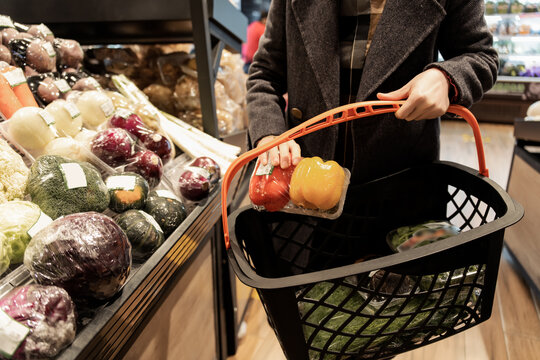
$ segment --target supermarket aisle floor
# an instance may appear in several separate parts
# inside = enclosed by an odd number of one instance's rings
[[[434,344],[397,356],[395,360],[517,360],[538,358],[540,351],[540,322],[538,312],[538,300],[534,298],[530,290],[513,268],[507,257],[503,256],[500,269],[492,317],[488,321],[469,330]],[[241,340],[237,354],[227,360],[285,360],[284,356],[271,328],[268,326],[265,313],[258,299],[253,299],[246,315],[247,333]],[[482,124],[481,129],[485,145],[487,165],[490,171],[491,178],[505,188],[507,183],[513,148],[513,127],[506,125]],[[474,142],[471,131],[466,123],[445,121],[442,125],[441,140],[441,159],[454,161],[476,168],[477,164]]]

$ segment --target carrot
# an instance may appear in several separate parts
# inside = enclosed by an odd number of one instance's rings
[[[8,81],[2,76],[0,76],[0,112],[8,119],[18,110],[23,107],[13,91]]]
[[[0,70],[3,75],[8,81],[12,87],[13,91],[20,102],[22,106],[28,106],[39,107],[27,83],[23,73],[22,69],[12,66],[8,66]]]

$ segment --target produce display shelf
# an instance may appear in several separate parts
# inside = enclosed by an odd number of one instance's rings
[[[517,118],[514,122],[514,135],[516,139],[521,140],[529,141],[540,142],[540,121],[527,121],[522,118]]]
[[[45,23],[58,38],[74,38],[82,44],[162,43],[167,42],[193,42],[193,22],[200,21],[192,11],[190,1],[168,0],[158,0],[150,2],[143,0],[117,0],[113,1],[101,0],[70,1],[62,0],[49,0],[45,2],[40,0],[3,0],[1,12],[10,16],[18,22],[25,23]],[[209,24],[211,35],[224,42],[230,48],[240,51],[241,44],[245,39],[248,19],[227,0],[196,0],[207,3]]]

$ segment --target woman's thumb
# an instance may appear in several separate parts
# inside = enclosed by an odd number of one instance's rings
[[[395,100],[402,100],[407,98],[409,94],[409,84],[408,84],[397,90],[387,93],[377,93],[377,98],[380,100],[394,101]]]

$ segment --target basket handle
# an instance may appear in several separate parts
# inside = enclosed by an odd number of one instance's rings
[[[230,247],[229,232],[227,214],[227,193],[235,174],[246,164],[268,150],[287,141],[295,139],[330,126],[360,118],[381,114],[395,112],[404,104],[404,101],[369,101],[365,102],[360,102],[338,107],[316,116],[285,132],[271,141],[247,152],[237,158],[232,162],[224,176],[221,192],[222,219],[225,243],[227,251]],[[478,122],[472,113],[464,107],[457,105],[452,105],[448,108],[447,113],[452,113],[461,117],[472,127],[476,145],[479,167],[479,173],[484,176],[488,177],[489,175],[485,162],[484,150]]]

